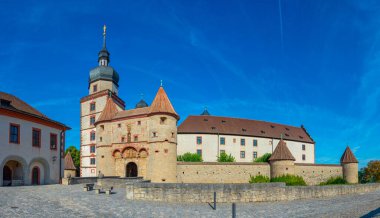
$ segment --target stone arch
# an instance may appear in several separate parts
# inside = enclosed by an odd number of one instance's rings
[[[126,177],[137,177],[138,175],[138,165],[134,162],[130,162],[126,164]]]
[[[146,149],[145,148],[141,148],[139,151],[139,156],[140,158],[144,158],[148,157],[148,153]]]
[[[127,147],[123,149],[122,156],[125,158],[137,158],[138,154],[137,149],[136,149],[133,147]]]
[[[122,158],[122,154],[119,149],[115,149],[112,153],[112,156],[115,158]]]
[[[24,184],[29,182],[27,175],[28,175],[28,167],[27,163],[24,158],[21,157],[16,155],[9,155],[11,156],[7,156],[1,163],[0,168],[0,186],[3,186],[3,173],[4,167],[9,161],[13,161],[17,162],[21,165],[19,169],[20,170],[19,173],[21,174],[22,178]],[[15,172],[12,172],[12,177],[16,176]]]
[[[42,184],[47,184],[51,183],[50,178],[50,166],[48,162],[43,158],[42,157],[38,157],[31,160],[28,167],[29,169],[29,173],[31,179],[32,177],[32,170],[34,167],[38,167],[40,172],[39,184],[44,185]],[[58,174],[61,172],[57,172]],[[59,164],[58,161],[57,164]],[[58,175],[57,175],[58,177],[60,176]]]

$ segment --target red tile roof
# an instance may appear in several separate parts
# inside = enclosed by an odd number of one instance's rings
[[[96,122],[109,121],[113,119],[116,115],[118,112],[117,106],[113,99],[114,98],[108,98],[107,102],[106,103],[105,107],[99,117]]]
[[[226,117],[210,116],[200,115],[202,116],[191,116],[187,117],[185,121],[178,127],[178,134],[218,134],[233,135],[248,136],[269,138],[280,139],[281,134],[283,134],[283,138],[286,140],[296,141],[310,143],[314,143],[313,139],[309,135],[304,127],[295,127],[286,125],[267,122],[261,121],[237,118]]]
[[[341,157],[340,162],[343,163],[358,163],[358,161],[349,147],[348,145],[346,149]]]
[[[178,120],[179,118],[179,117],[177,113],[175,111],[165,91],[161,85],[150,107],[150,109],[149,113],[151,114],[160,113],[168,113],[174,115]]]
[[[295,159],[294,157],[288,148],[285,141],[282,139],[281,139],[278,144],[274,151],[269,159],[269,161],[284,160],[291,160],[295,161]]]
[[[148,107],[142,107],[144,108],[139,108],[128,110],[121,111],[117,113],[117,115],[113,118],[115,119],[129,117],[139,116],[143,115],[147,115],[149,112],[150,108]]]
[[[45,115],[43,114],[39,111],[15,96],[4,92],[0,92],[0,109],[3,109],[26,115],[29,117],[37,118],[41,120],[47,121],[68,130],[71,129],[71,128],[59,122],[53,120],[49,118]],[[9,105],[6,105],[6,101],[9,102]]]
[[[68,152],[65,157],[64,160],[64,169],[67,170],[76,170],[76,167],[75,166],[71,155],[70,152]]]

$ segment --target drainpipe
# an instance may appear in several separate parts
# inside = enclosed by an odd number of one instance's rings
[[[62,160],[61,156],[62,152],[64,152],[63,144],[64,138],[64,132],[66,131],[62,130],[60,134],[60,142],[59,157],[59,180],[61,184],[62,182]]]
[[[220,137],[219,139],[220,136],[218,131],[217,136],[218,136],[217,139],[218,143],[217,141],[217,155],[219,158],[220,154],[220,148],[219,150],[220,142]]]

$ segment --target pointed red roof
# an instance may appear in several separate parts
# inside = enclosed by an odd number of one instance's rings
[[[108,98],[107,102],[106,103],[105,107],[96,122],[106,121],[110,121],[118,112],[118,110],[116,104],[113,100],[112,98]]]
[[[281,139],[278,144],[273,153],[269,159],[270,161],[283,160],[291,160],[295,161],[295,159],[294,157],[288,148],[285,141],[282,139]]]
[[[75,166],[72,158],[70,152],[68,152],[65,157],[64,162],[64,169],[67,170],[76,170],[76,167]]]
[[[168,113],[174,115],[178,120],[179,118],[179,117],[177,113],[175,111],[165,91],[161,85],[150,107],[150,109],[149,113],[151,114],[158,113]]]
[[[348,145],[346,149],[341,157],[340,162],[343,163],[358,163],[358,161],[349,147]]]

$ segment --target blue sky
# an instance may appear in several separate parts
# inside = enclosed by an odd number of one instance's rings
[[[318,163],[338,163],[345,146],[349,144],[363,167],[369,160],[380,158],[380,106],[380,1],[368,1],[317,0],[311,1],[298,0],[197,1],[157,0],[135,1],[0,1],[0,90],[16,95],[52,118],[73,127],[67,134],[67,145],[79,145],[79,99],[87,94],[89,70],[97,65],[97,53],[102,47],[102,25],[107,24],[107,46],[111,54],[111,65],[120,73],[120,95],[126,102],[128,108],[133,108],[143,92],[148,103],[152,101],[162,79],[167,92],[182,121],[190,114],[200,114],[206,105],[212,115],[238,117],[275,122],[297,126],[304,124],[316,142],[316,158]]]

